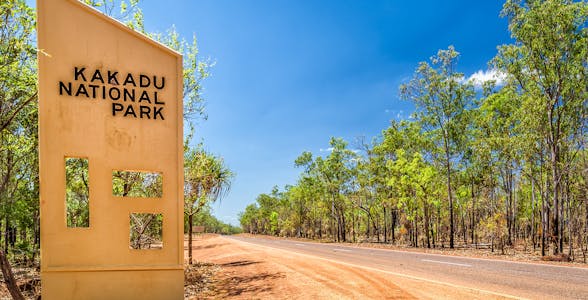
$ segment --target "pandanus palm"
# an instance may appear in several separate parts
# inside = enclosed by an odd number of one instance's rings
[[[185,183],[184,187],[185,199],[185,207],[184,211],[188,218],[189,244],[189,263],[192,264],[192,248],[193,218],[206,204],[214,202],[222,198],[230,189],[232,179],[234,175],[224,163],[222,159],[207,152],[200,146],[187,150],[184,157],[185,163]]]

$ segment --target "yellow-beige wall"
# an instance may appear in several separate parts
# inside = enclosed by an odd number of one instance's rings
[[[42,297],[48,299],[176,299],[183,298],[183,183],[182,110],[182,60],[179,54],[153,41],[75,0],[38,0],[39,92],[39,123]],[[159,101],[164,101],[163,109],[164,121],[112,114],[113,100],[80,96],[59,95],[59,81],[76,83],[73,72],[75,67],[84,67],[88,70],[117,71],[121,74],[146,74],[166,77],[165,87],[161,90],[146,88],[150,94],[158,90]],[[89,198],[90,228],[68,228],[66,224],[65,191],[65,157],[83,157],[89,160]],[[112,170],[127,170],[159,172],[163,175],[163,198],[125,198],[112,196]],[[129,247],[129,213],[163,213],[163,250],[134,250]]]

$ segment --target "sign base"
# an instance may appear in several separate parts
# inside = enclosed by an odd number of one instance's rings
[[[42,294],[42,299],[136,299],[140,299],[144,300],[151,299],[182,299],[184,294],[183,280],[184,274],[183,270],[128,270],[123,271],[62,271],[42,272],[41,277],[43,283]]]

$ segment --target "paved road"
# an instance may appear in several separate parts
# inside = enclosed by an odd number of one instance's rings
[[[588,299],[588,268],[572,267],[527,263],[511,262],[499,260],[481,259],[378,249],[365,248],[335,244],[325,244],[297,241],[229,236],[228,238],[257,245],[285,250],[346,264],[385,272],[393,275],[446,284],[457,288],[461,287],[487,291],[507,296],[536,299]]]

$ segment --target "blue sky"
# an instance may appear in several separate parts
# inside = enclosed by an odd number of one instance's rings
[[[164,31],[172,25],[186,38],[197,35],[201,56],[216,62],[211,75],[203,84],[209,119],[198,124],[196,138],[204,142],[208,150],[223,157],[226,163],[236,174],[230,194],[213,206],[215,215],[224,221],[237,225],[239,212],[247,205],[254,202],[257,194],[270,192],[274,185],[282,186],[296,182],[300,170],[294,167],[294,159],[305,150],[318,155],[324,155],[330,136],[342,137],[349,141],[361,136],[371,139],[387,127],[391,119],[407,118],[413,105],[398,98],[398,86],[409,79],[420,61],[427,60],[439,50],[452,45],[461,53],[459,68],[467,77],[488,69],[487,63],[496,53],[496,46],[510,42],[506,20],[499,17],[502,1],[313,1],[259,0],[239,1],[219,0],[141,1],[147,31]]]
[[[331,136],[342,137],[351,142],[360,135],[371,139],[387,127],[391,119],[408,117],[413,105],[398,98],[398,86],[412,76],[419,61],[426,60],[438,50],[453,45],[462,53],[459,68],[468,76],[488,68],[487,63],[496,53],[496,45],[510,42],[506,20],[499,17],[502,2],[498,1],[291,1],[280,0],[253,1],[206,0],[202,1],[146,1],[142,4],[148,31],[162,31],[172,25],[185,37],[197,36],[202,57],[216,61],[211,77],[203,83],[209,119],[197,126],[197,137],[203,140],[208,150],[221,156],[236,175],[229,195],[213,206],[215,215],[224,221],[238,225],[238,214],[260,194],[270,192],[272,187],[295,183],[300,171],[294,167],[294,159],[305,150],[322,156]]]

